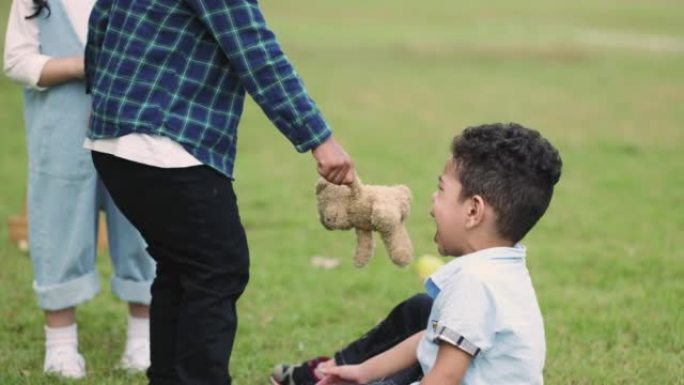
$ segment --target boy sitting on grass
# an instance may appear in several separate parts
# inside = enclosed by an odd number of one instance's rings
[[[457,257],[428,278],[425,283],[426,291],[434,300],[426,329],[407,338],[393,347],[359,364],[319,367],[324,377],[317,385],[356,384],[395,384],[385,379],[419,362],[424,376],[413,384],[439,384],[542,384],[545,350],[543,321],[525,261],[525,248],[517,244],[537,222],[546,211],[561,173],[562,162],[556,149],[536,131],[514,124],[490,124],[468,128],[452,142],[452,154],[439,178],[439,188],[433,195],[431,212],[436,224],[435,240],[440,254]]]

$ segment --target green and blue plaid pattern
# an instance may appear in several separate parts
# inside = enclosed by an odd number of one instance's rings
[[[98,0],[90,16],[85,58],[87,90],[92,94],[92,114],[88,136],[92,139],[111,138],[136,133],[166,136],[178,142],[200,161],[231,177],[236,153],[237,127],[243,110],[245,91],[249,93],[279,130],[290,140],[298,151],[304,152],[318,145],[331,135],[330,129],[293,67],[281,49],[274,34],[267,27],[256,0]]]

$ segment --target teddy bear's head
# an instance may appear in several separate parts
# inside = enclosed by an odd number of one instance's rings
[[[352,224],[348,213],[348,209],[351,195],[350,190],[347,186],[340,186],[329,183],[322,179],[316,184],[316,194],[318,198],[319,206],[319,215],[322,225],[329,230],[348,230],[352,228]]]

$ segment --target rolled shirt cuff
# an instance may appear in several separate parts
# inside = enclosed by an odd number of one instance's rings
[[[443,326],[436,332],[435,341],[443,341],[452,345],[458,348],[466,353],[472,357],[476,356],[480,353],[481,349],[467,339],[459,333],[449,328]]]
[[[332,135],[332,131],[326,121],[320,114],[317,114],[305,121],[303,126],[300,127],[301,132],[305,134],[293,139],[292,141],[297,151],[303,153],[317,147],[328,139]]]
[[[47,87],[41,87],[37,85],[39,81],[44,67],[51,58],[50,56],[42,55],[33,55],[29,58],[24,59],[21,63],[17,63],[5,70],[8,77],[14,81],[34,90],[43,91],[47,89]]]

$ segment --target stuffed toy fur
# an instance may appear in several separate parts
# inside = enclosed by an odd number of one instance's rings
[[[396,265],[405,266],[412,260],[413,250],[412,244],[404,224],[409,213],[412,196],[409,187],[402,185],[387,186],[369,185],[364,185],[358,179],[350,186],[338,186],[321,179],[316,186],[316,191],[320,221],[327,230],[348,230],[354,228],[357,235],[357,244],[354,259],[354,266],[361,267],[367,264],[374,251],[373,231],[379,232],[391,259]]]

